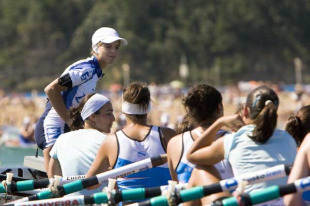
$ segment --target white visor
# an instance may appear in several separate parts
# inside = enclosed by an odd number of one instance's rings
[[[126,101],[122,100],[122,112],[126,114],[141,115],[143,115],[149,113],[151,110],[151,102],[149,102],[148,107],[145,109],[143,109],[141,105],[137,104],[133,104]]]

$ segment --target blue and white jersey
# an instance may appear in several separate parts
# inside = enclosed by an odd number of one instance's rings
[[[67,109],[74,107],[79,104],[83,97],[93,92],[94,94],[98,80],[103,76],[98,60],[93,56],[86,59],[78,61],[66,68],[62,75],[69,74],[72,82],[72,87],[61,93]],[[46,141],[46,147],[52,146],[60,134],[64,133],[64,127],[65,123],[58,114],[54,108],[51,108],[44,120],[44,133]]]
[[[64,74],[69,74],[72,81],[72,88],[70,88],[66,91],[62,93],[65,104],[67,108],[71,108],[72,106],[76,106],[80,103],[81,99],[88,94],[96,92],[95,91],[98,80],[103,76],[98,60],[93,56],[87,59],[78,61],[66,68],[66,69],[61,76],[66,75]]]
[[[118,144],[118,156],[115,164],[113,168],[117,168],[139,161],[152,157],[154,157],[162,154],[166,154],[162,144],[162,134],[159,127],[155,126],[151,126],[150,130],[143,141],[139,141],[131,139],[121,130],[116,133]],[[156,187],[168,184],[168,180],[172,180],[169,172],[168,163],[162,165],[133,174],[129,175],[124,178],[118,178],[117,181],[118,187],[121,189],[126,189],[146,187]]]
[[[196,165],[189,162],[186,157],[187,153],[194,141],[193,139],[190,131],[186,131],[188,132],[183,133],[182,138],[182,152],[180,160],[175,169],[179,183],[188,183],[189,180],[193,169],[194,169]]]
[[[304,191],[302,194],[302,198],[304,201],[304,202],[306,205],[310,205],[310,191],[308,190],[309,191]]]

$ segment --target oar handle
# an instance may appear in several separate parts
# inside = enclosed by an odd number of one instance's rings
[[[204,186],[199,186],[187,189],[180,191],[176,198],[176,204],[193,200],[202,198],[202,197],[217,193],[224,191],[228,191],[237,188],[239,181],[247,181],[249,185],[278,178],[287,176],[291,170],[291,165],[280,164],[276,166],[259,171],[254,173],[246,174],[241,176],[228,179],[222,180],[218,183],[213,184]],[[146,205],[150,206],[169,205],[168,202],[167,197],[163,196],[159,197],[156,197],[146,201],[137,204],[141,206],[146,206]]]
[[[167,161],[167,154],[162,154],[164,155],[161,155],[154,157],[151,158],[152,167],[155,167],[166,163]]]
[[[292,183],[284,185],[267,187],[267,188],[260,190],[251,192],[250,194],[246,194],[242,195],[243,199],[243,200],[247,201],[245,203],[250,206],[253,205],[266,202],[268,201],[277,199],[277,198],[285,196],[285,195],[303,191],[310,190],[310,176],[303,178],[297,180]],[[234,197],[223,199],[221,205],[224,206],[234,206],[239,203],[237,203],[237,199]]]

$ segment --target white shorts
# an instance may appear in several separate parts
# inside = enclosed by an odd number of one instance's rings
[[[52,146],[55,142],[58,137],[63,133],[64,133],[65,122],[57,115],[59,114],[55,114],[56,112],[53,108],[46,117],[44,121],[44,132],[46,144],[45,143],[45,148]]]

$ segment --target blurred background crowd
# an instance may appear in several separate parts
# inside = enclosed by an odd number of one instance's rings
[[[34,133],[34,125],[44,109],[46,98],[45,94],[34,91],[30,93],[6,93],[1,90],[0,101],[0,106],[2,109],[0,116],[0,123],[1,127],[0,134],[0,145],[23,147],[31,146],[35,147]],[[220,87],[218,89],[222,92],[224,105],[224,114],[232,114],[245,102],[246,94],[251,90],[262,84],[266,84],[272,87],[278,93],[280,100],[278,128],[284,129],[287,119],[291,116],[295,114],[298,109],[302,106],[310,103],[310,86],[297,87],[294,85],[278,85],[267,82],[258,82],[254,81],[244,82],[240,81],[237,85]],[[152,124],[175,128],[177,124],[181,122],[185,113],[182,103],[182,96],[187,93],[188,89],[182,82],[175,81],[168,84],[157,85],[153,83],[149,85],[152,97],[152,110],[149,116],[149,123]],[[98,91],[109,97],[113,103],[116,120],[113,126],[113,132],[121,128],[125,124],[125,120],[124,116],[121,112],[121,95],[123,86],[120,84],[112,84],[105,90]]]
[[[115,28],[120,34],[128,40],[128,46],[121,48],[118,61],[104,71],[108,77],[98,82],[97,91],[106,95],[112,99],[117,120],[113,127],[114,131],[122,126],[124,119],[120,111],[120,95],[123,87],[132,81],[144,81],[149,84],[153,100],[153,109],[150,115],[150,123],[172,127],[182,120],[184,112],[181,106],[182,95],[186,93],[189,87],[200,81],[215,86],[222,92],[224,99],[225,114],[233,113],[244,101],[246,93],[263,82],[273,88],[281,99],[278,127],[283,128],[287,118],[304,104],[308,104],[310,72],[307,68],[310,60],[310,2],[305,0],[294,1],[286,0],[280,2],[262,0],[250,1],[236,0],[198,1],[168,0],[137,0],[131,1],[109,0],[104,1],[88,0],[71,0],[54,2],[54,0],[21,0],[17,1],[4,0],[0,2],[0,109],[0,143],[7,145],[33,145],[33,128],[36,120],[43,111],[46,99],[43,89],[69,65],[76,60],[88,57],[91,49],[91,36],[96,29],[103,26]]]

